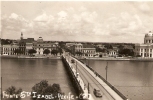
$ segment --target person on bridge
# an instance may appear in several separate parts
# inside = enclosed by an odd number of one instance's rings
[[[84,91],[86,87],[86,84],[84,84]]]

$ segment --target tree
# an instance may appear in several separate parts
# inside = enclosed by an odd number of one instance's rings
[[[96,52],[106,52],[108,50],[104,49],[106,48],[102,49],[98,47],[96,47]]]
[[[43,51],[43,54],[47,54],[47,56],[50,52],[50,50],[46,49]]]
[[[140,55],[136,55],[136,57],[143,57]]]
[[[118,47],[120,51],[121,50],[125,47],[124,46],[120,44]]]
[[[57,50],[53,50],[52,49],[51,54],[56,55],[57,55],[58,51]]]
[[[32,49],[31,48],[28,52],[30,55],[37,52],[35,51],[37,50]]]
[[[102,49],[98,47],[96,47],[96,52],[102,52]]]
[[[102,57],[102,53],[101,55],[98,56],[101,57]]]
[[[14,40],[6,39],[1,39],[1,43],[2,45],[11,44],[13,41]]]
[[[63,52],[61,48],[58,48],[58,51],[61,55]]]
[[[104,47],[108,49],[113,49],[112,45],[108,44],[107,43]]]
[[[129,56],[134,56],[134,54],[133,50],[127,49],[122,49],[124,50],[119,50],[119,54]]]
[[[55,83],[52,85],[48,84],[48,81],[44,80],[43,80],[33,86],[32,88],[32,92],[36,92],[36,94],[35,95],[40,94],[40,98],[35,97],[34,99],[34,95],[35,94],[30,95],[32,96],[32,99],[37,100],[46,100],[45,97],[41,97],[42,95],[46,96],[44,95],[48,95],[52,94],[52,97],[58,97],[53,99],[54,100],[59,100],[58,94],[63,94],[61,91],[60,85],[59,84],[55,84]]]
[[[17,89],[16,88],[15,86],[12,86],[6,89],[6,94],[8,95],[12,95],[13,96],[13,100],[19,100],[20,98],[20,96],[19,96],[22,91],[22,89],[21,88]],[[14,95],[18,95],[18,99],[16,96]]]

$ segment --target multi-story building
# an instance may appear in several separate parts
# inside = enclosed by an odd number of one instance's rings
[[[58,49],[58,45],[59,44],[48,41],[43,41],[43,38],[41,37],[39,37],[37,41],[33,43],[33,47],[36,51],[36,54],[39,55],[43,55],[44,50],[47,49],[51,52],[53,50],[57,50]]]
[[[2,55],[17,55],[15,52],[15,50],[19,48],[19,46],[18,45],[10,44],[8,45],[3,45],[2,48]]]
[[[82,53],[82,56],[94,57],[95,53],[96,55],[96,50],[94,46],[89,44],[84,44],[78,43],[74,45],[70,47],[70,48],[72,52],[72,53],[78,55],[75,53],[80,52]]]
[[[18,43],[14,43],[6,45],[1,45],[1,54],[4,55],[16,55],[18,54],[14,51],[17,49],[19,50],[19,54],[22,55],[29,55],[29,52],[27,52],[31,49],[32,49],[36,50],[36,54],[39,55],[43,55],[44,50],[46,49],[50,50],[50,52],[53,50],[57,50],[58,48],[58,44],[59,43],[55,42],[56,43],[48,41],[43,41],[43,38],[41,37],[39,37],[37,41],[34,41],[34,38],[29,38],[25,39],[24,40],[23,35],[21,32],[21,36],[19,41],[16,42]]]
[[[96,52],[96,50],[94,46],[89,44],[83,44],[82,53],[83,51],[84,56],[93,57],[95,56]]]
[[[136,44],[135,47],[135,54],[136,56],[139,55],[142,57],[149,58],[153,58],[153,34],[150,30],[150,32],[146,34],[145,33],[144,42],[143,44]]]
[[[116,57],[118,55],[118,51],[116,50],[111,49],[109,50],[108,51],[108,55],[111,57]]]

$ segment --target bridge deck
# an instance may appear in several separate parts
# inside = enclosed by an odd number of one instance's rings
[[[89,83],[89,91],[91,95],[91,96],[90,100],[122,100],[124,99],[120,96],[105,83],[105,82],[95,75],[96,74],[87,67],[86,66],[86,65],[77,60],[77,59],[70,56],[68,56],[67,61],[73,69],[73,71],[76,71],[76,69],[79,74],[80,84],[81,86],[82,84],[82,88],[86,91],[84,92],[88,93],[87,86]],[[104,97],[100,98],[95,97],[95,95],[93,93],[94,88],[99,89],[101,92],[103,96]],[[74,59],[75,61],[75,63],[71,63],[71,59]]]

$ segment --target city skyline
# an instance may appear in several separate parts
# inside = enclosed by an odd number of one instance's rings
[[[103,1],[12,1],[14,2],[8,1],[1,1],[1,38],[15,39],[19,39],[22,31],[25,38],[31,37],[36,39],[41,36],[44,40],[63,41],[78,41],[101,42],[114,42],[137,43],[143,43],[143,39],[144,35],[150,31],[153,31],[153,18],[152,20],[153,12],[153,2],[149,1],[148,2],[128,1],[122,2],[124,1],[107,1],[109,2]]]

